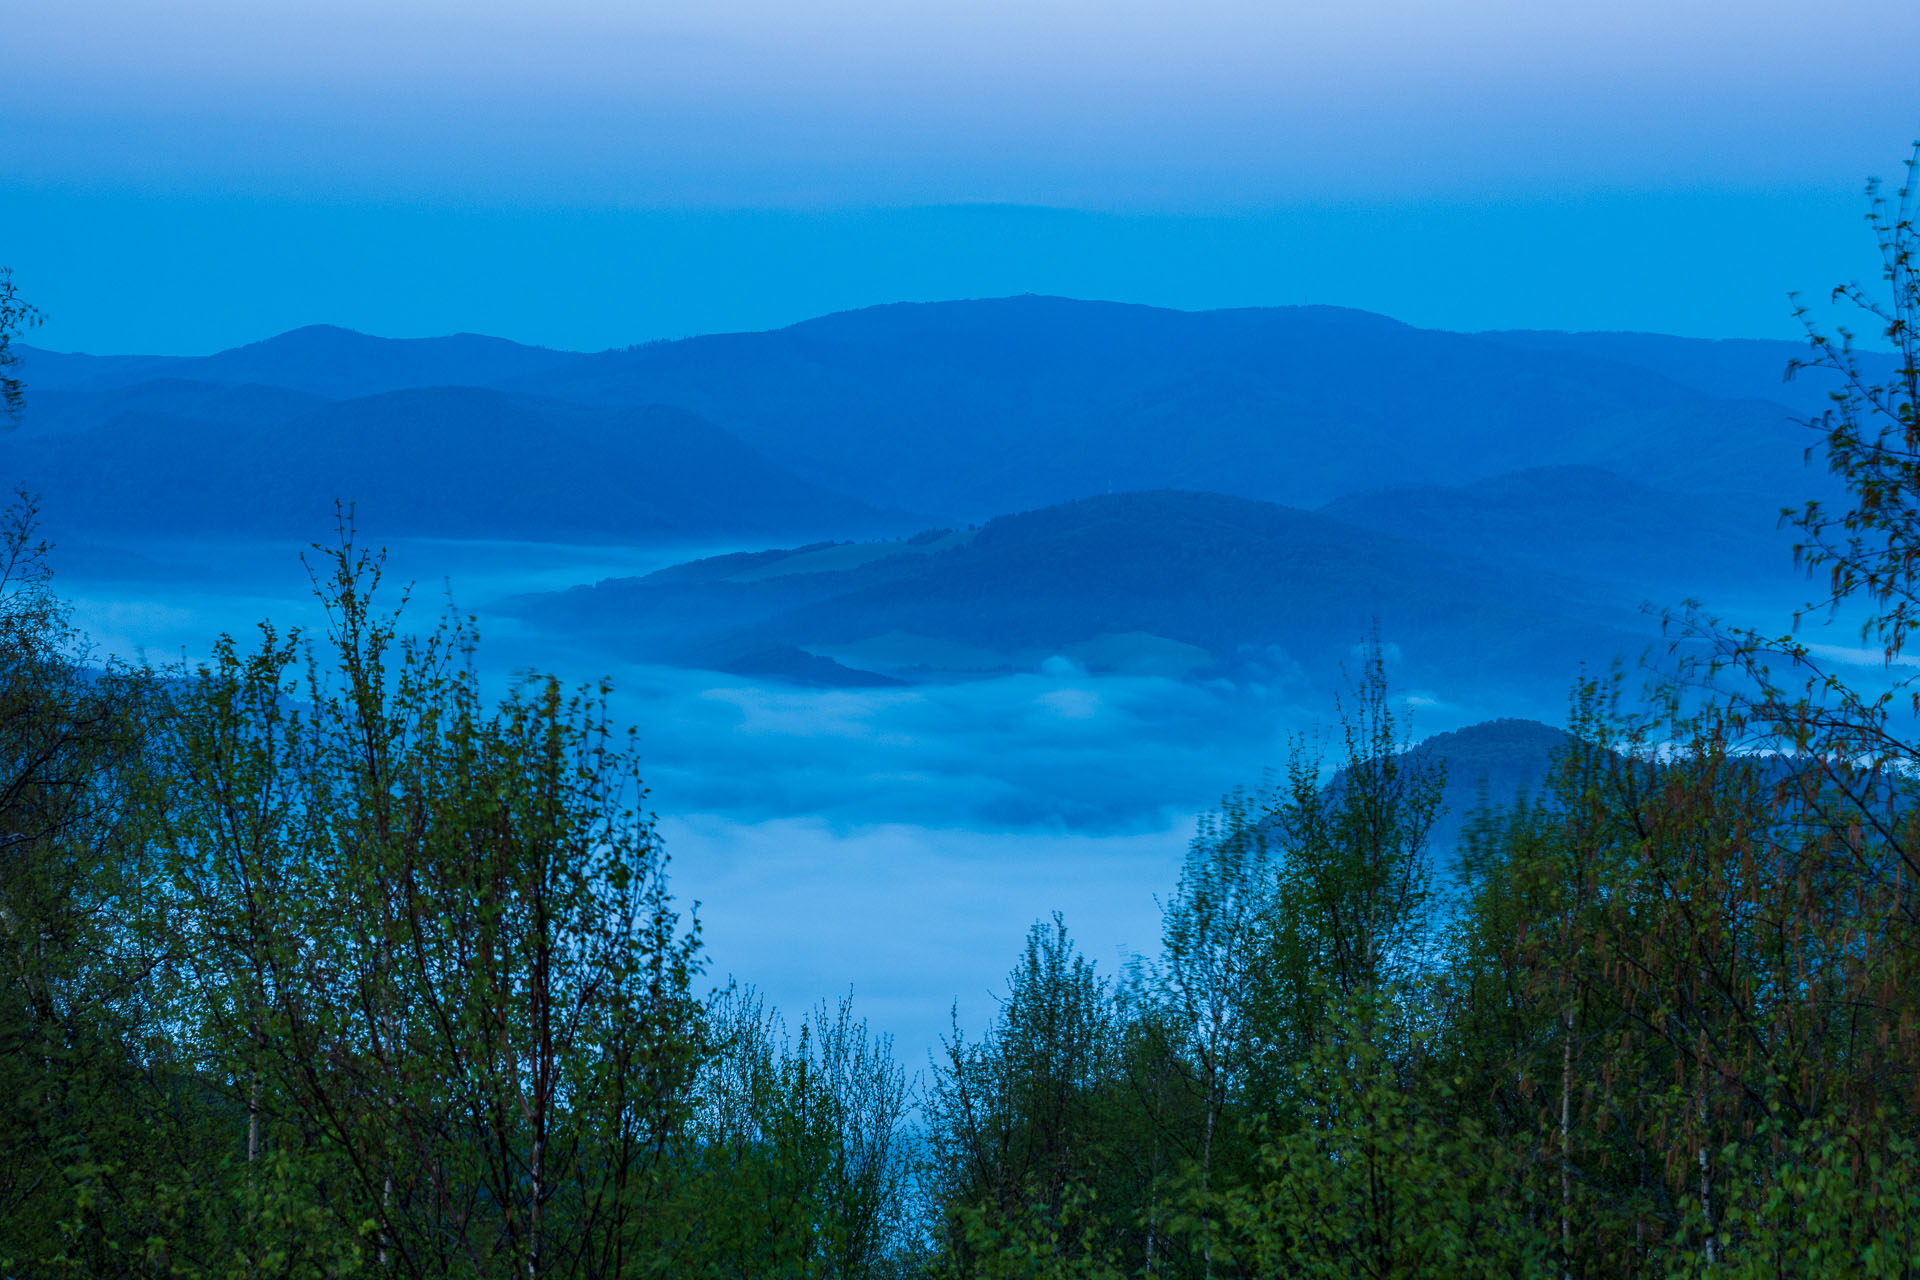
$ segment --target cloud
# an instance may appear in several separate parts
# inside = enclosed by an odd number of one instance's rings
[[[1103,704],[1098,692],[1085,688],[1055,689],[1039,695],[1035,702],[1048,708],[1064,719],[1089,720],[1100,714]]]
[[[623,661],[616,643],[602,649],[493,617],[490,604],[519,590],[595,579],[613,568],[641,569],[684,554],[684,549],[532,547],[522,543],[400,543],[389,568],[389,592],[417,580],[409,618],[422,629],[440,617],[448,594],[479,617],[481,670],[501,689],[517,670],[551,670],[572,682],[612,676],[614,718],[637,728],[654,806],[663,813],[708,813],[751,824],[803,818],[845,825],[906,824],[933,829],[1121,835],[1161,829],[1284,762],[1292,736],[1333,714],[1332,699],[1277,650],[1246,679],[1197,682],[1154,673],[1095,675],[1063,656],[1032,672],[971,681],[871,689],[816,689]],[[317,629],[323,620],[292,548],[184,542],[146,548],[155,567],[146,579],[84,580],[62,586],[89,603],[82,622],[109,636],[116,652],[204,655],[219,630],[245,637],[262,616]],[[1423,735],[1516,709],[1473,703],[1456,690],[1421,689],[1412,729]]]
[[[1172,889],[1192,826],[1190,818],[1126,835],[981,831],[900,824],[838,825],[810,817],[743,822],[726,815],[693,813],[666,818],[661,823],[677,899],[698,907],[712,978],[751,982],[790,1015],[851,987],[858,1011],[893,1036],[902,1061],[919,1068],[949,1028],[951,1011],[973,1036],[987,1024],[1030,924],[1059,909],[1079,947],[1111,976],[1132,954],[1158,951],[1160,898]]]
[[[708,673],[628,665],[614,670],[615,714],[638,725],[657,804],[667,811],[723,812],[756,822],[803,814],[841,822],[885,822],[1051,831],[1127,832],[1161,824],[1173,813],[1189,813],[1283,758],[1287,730],[1305,725],[1319,710],[1254,685],[1204,686],[1158,677],[1017,675],[904,689],[812,690],[748,683]]]
[[[676,898],[699,909],[714,977],[753,982],[790,1015],[851,985],[860,1011],[895,1036],[903,1061],[918,1066],[937,1043],[956,1000],[963,1025],[977,1035],[1032,922],[1060,909],[1083,949],[1111,973],[1126,955],[1158,947],[1158,896],[1171,891],[1196,813],[1285,760],[1290,735],[1330,718],[1331,702],[1275,657],[1271,680],[1191,682],[1159,675],[1094,675],[1065,659],[1030,674],[901,688],[816,690],[620,661],[618,653],[581,648],[564,636],[501,626],[486,605],[533,581],[548,586],[572,573],[587,581],[613,561],[645,563],[657,550],[431,543],[400,547],[393,587],[412,569],[423,579],[412,619],[430,626],[444,598],[435,565],[451,578],[456,599],[479,614],[482,674],[502,688],[519,668],[551,669],[571,681],[612,674],[614,718],[638,726],[643,772],[672,861]],[[185,543],[153,549],[148,575],[71,582],[85,622],[112,630],[115,647],[203,655],[217,630],[243,635],[262,615],[314,625],[320,617],[292,550]],[[1435,732],[1484,718],[1472,708],[1451,705],[1415,716],[1415,733]]]

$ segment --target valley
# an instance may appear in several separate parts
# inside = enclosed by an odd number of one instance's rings
[[[413,584],[412,626],[450,605],[479,619],[487,677],[502,688],[522,669],[613,679],[616,714],[636,726],[684,896],[708,902],[711,952],[725,972],[760,974],[777,1003],[798,1008],[846,986],[882,997],[909,1062],[936,1045],[952,998],[980,1018],[985,987],[1041,902],[1059,906],[1110,961],[1144,947],[1196,812],[1284,761],[1290,742],[1324,724],[1375,635],[1416,740],[1507,717],[1559,725],[1576,673],[1665,653],[1656,608],[1694,595],[1754,620],[1780,616],[1804,594],[1775,521],[1782,496],[1824,491],[1795,448],[1809,383],[1778,384],[1777,344],[1712,344],[1634,335],[1446,335],[1327,307],[1195,314],[1054,299],[1016,298],[853,312],[766,334],[723,335],[593,355],[546,351],[474,336],[397,342],[317,327],[202,359],[26,353],[35,410],[0,450],[42,502],[58,582],[104,653],[198,659],[219,630],[245,638],[259,619],[320,629],[299,548],[331,540],[335,499],[350,502],[360,541],[389,548],[391,585]],[[1465,767],[1502,790],[1540,771],[1538,750],[1480,737],[1494,758]],[[928,914],[856,905],[902,878],[959,896]],[[1457,779],[1438,832],[1443,862],[1476,791]],[[992,866],[1025,887],[963,891],[964,870]],[[907,994],[900,955],[923,955],[927,980]],[[861,942],[825,946],[858,916]]]

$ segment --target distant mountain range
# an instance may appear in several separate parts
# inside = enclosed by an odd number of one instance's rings
[[[1791,420],[1821,407],[1819,377],[1780,381],[1795,343],[1709,342],[1642,334],[1440,333],[1337,307],[1188,311],[1033,297],[869,308],[762,333],[717,335],[592,354],[549,351],[476,335],[389,341],[320,325],[208,357],[88,356],[25,350],[29,418],[0,442],[8,477],[39,491],[56,533],[324,535],[337,498],[354,502],[369,535],[642,541],[718,540],[790,548],[722,559],[516,605],[531,618],[602,637],[637,655],[818,684],[867,683],[1016,668],[1058,655],[1100,670],[1327,670],[1375,620],[1418,669],[1524,680],[1645,642],[1639,600],[1792,591],[1778,509],[1835,493],[1833,478],[1801,462],[1811,434]],[[875,541],[932,525],[949,531],[905,542]]]
[[[1382,485],[1459,485],[1525,467],[1599,465],[1656,488],[1709,488],[1791,503],[1822,490],[1826,479],[1799,462],[1808,434],[1787,419],[1819,408],[1826,385],[1817,373],[1782,382],[1794,343],[1718,343],[1635,334],[1449,333],[1416,329],[1373,314],[1320,306],[1197,312],[1033,296],[868,308],[762,333],[715,335],[593,354],[561,353],[473,335],[390,341],[317,325],[206,358],[72,356],[26,349],[23,371],[35,392],[125,392],[162,378],[229,388],[255,384],[340,400],[417,387],[486,386],[580,404],[677,407],[699,415],[808,481],[876,505],[965,522],[1094,494],[1172,486],[1309,506]]]
[[[259,385],[290,389],[325,398],[344,399],[427,386],[492,386],[504,380],[575,363],[583,357],[474,334],[422,339],[385,339],[329,325],[314,325],[204,357],[109,356],[57,353],[21,347],[35,391],[99,391],[125,389],[156,380],[179,380],[223,386]]]
[[[1652,486],[1698,483],[1697,456],[1715,457],[1715,486],[1798,501],[1808,481],[1799,461],[1805,435],[1778,401],[1779,369],[1737,398],[1703,392],[1671,375],[1685,360],[1662,347],[1659,370],[1579,349],[1423,330],[1367,313],[1320,307],[1191,312],[1024,296],[988,301],[889,306],[831,316],[769,333],[714,336],[611,352],[507,380],[507,385],[575,401],[678,404],[705,415],[803,476],[862,497],[951,519],[972,520],[1098,493],[1174,486],[1307,506],[1380,484],[1459,484],[1519,468],[1579,463],[1611,467]],[[1736,382],[1706,350],[1702,380],[1724,393]],[[1737,453],[1719,447],[1731,435],[1744,445]]]
[[[411,535],[541,540],[646,539],[877,532],[911,527],[911,520],[804,481],[697,415],[676,408],[583,406],[481,388],[426,388],[330,402],[283,390],[167,381],[102,392],[47,392],[51,421],[0,443],[10,475],[41,494],[51,528],[66,530],[283,536],[305,541],[330,529],[335,498],[356,504],[363,527],[380,537]]]

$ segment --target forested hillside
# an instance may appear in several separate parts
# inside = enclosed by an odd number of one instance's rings
[[[1157,492],[1099,497],[992,520],[975,531],[932,531],[909,542],[856,544],[727,557],[528,599],[518,607],[523,616],[571,637],[602,635],[626,654],[731,669],[741,655],[777,648],[804,650],[892,678],[930,678],[1036,668],[1061,653],[1097,670],[1180,668],[1197,675],[1284,668],[1332,682],[1369,626],[1378,625],[1406,660],[1406,678],[1480,684],[1557,698],[1569,665],[1640,653],[1655,635],[1645,618],[1547,567],[1523,574],[1506,564],[1356,527],[1315,513],[1213,494]]]
[[[1318,509],[1323,515],[1462,555],[1497,561],[1529,570],[1609,581],[1671,601],[1711,589],[1716,593],[1779,592],[1795,579],[1791,567],[1792,532],[1777,527],[1779,501],[1711,490],[1661,490],[1594,466],[1567,466],[1510,472],[1459,486],[1396,486],[1348,494]]]

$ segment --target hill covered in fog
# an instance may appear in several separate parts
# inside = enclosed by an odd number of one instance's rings
[[[1644,646],[1645,620],[1571,579],[1509,567],[1341,522],[1323,514],[1213,494],[1160,491],[1098,497],[993,519],[977,530],[935,531],[909,542],[826,545],[713,558],[646,575],[525,598],[515,608],[532,623],[576,637],[600,637],[626,655],[731,670],[749,655],[799,651],[889,678],[940,678],[1034,669],[1061,658],[1094,671],[1321,679],[1335,674],[1373,627],[1403,656],[1410,679],[1484,677],[1500,685],[1564,684],[1576,662]]]

